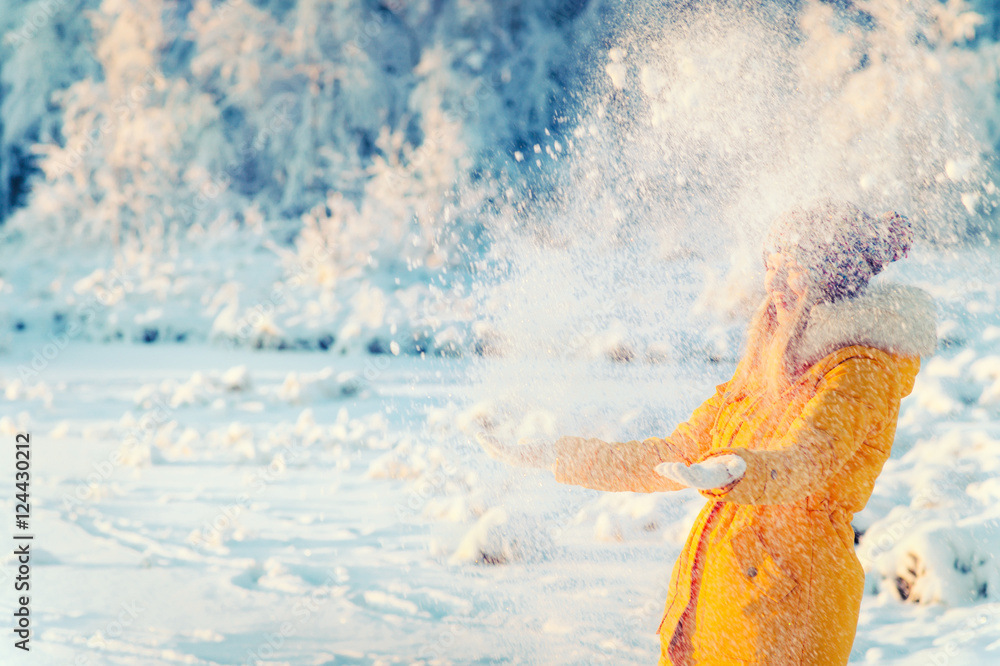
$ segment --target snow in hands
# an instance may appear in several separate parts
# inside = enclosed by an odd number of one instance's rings
[[[736,455],[722,455],[714,459],[688,465],[675,462],[667,462],[657,465],[655,470],[660,475],[689,487],[701,490],[721,489],[741,479],[746,472],[746,462],[740,457]]]

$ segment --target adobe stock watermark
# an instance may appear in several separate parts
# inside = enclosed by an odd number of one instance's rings
[[[430,499],[441,493],[447,483],[457,475],[460,467],[450,460],[444,460],[430,475],[421,475],[412,485],[405,500],[396,504],[395,511],[398,521],[405,522],[415,520],[420,516]]]
[[[918,515],[914,511],[909,511],[897,519],[893,520],[891,524],[879,526],[878,533],[872,537],[874,541],[870,543],[865,541],[865,537],[861,536],[860,545],[864,547],[855,549],[860,562],[866,571],[875,565],[877,560],[880,556],[893,550],[902,539],[909,534],[911,529],[920,523]],[[911,500],[911,505],[922,506],[933,506],[938,504],[947,497],[941,485],[939,483],[920,489]],[[954,478],[962,478],[963,474],[955,462],[949,462],[947,474]]]
[[[19,28],[10,30],[4,37],[4,44],[16,48],[35,38],[42,29],[49,25],[56,14],[66,7],[68,0],[45,0],[32,6],[31,15],[24,18]]]
[[[244,0],[228,0],[222,3],[215,8],[214,13],[221,17],[226,16],[231,10],[244,4]]]
[[[236,323],[233,335],[228,341],[232,347],[236,347],[250,339],[257,330],[270,320],[277,310],[286,300],[289,290],[302,286],[307,280],[309,276],[315,273],[317,268],[328,261],[332,255],[329,247],[311,253],[294,264],[292,276],[273,287],[269,295],[251,307],[246,312]]]
[[[180,204],[177,208],[178,213],[185,221],[190,222],[212,202],[227,190],[245,163],[261,153],[275,135],[282,131],[290,130],[293,126],[290,115],[293,105],[292,98],[279,100],[264,126],[259,129],[252,139],[238,148],[236,155],[197,187],[197,191],[190,202]]]
[[[262,642],[257,647],[247,651],[245,659],[241,662],[241,666],[261,666],[265,664],[273,664],[278,657],[280,649],[284,646],[287,640],[293,636],[296,629],[317,613],[335,597],[335,586],[342,581],[340,576],[335,572],[328,575],[319,588],[313,590],[307,595],[298,599],[290,611],[289,616],[276,630],[266,633]]]
[[[665,576],[660,576],[655,590],[648,594],[645,602],[637,608],[633,609],[629,614],[626,624],[634,631],[655,631],[661,622],[665,612],[665,607],[670,594],[670,569]]]
[[[144,102],[159,82],[163,80],[162,74],[151,68],[147,68],[143,80],[121,95],[112,105],[112,115],[105,115],[96,126],[95,126],[73,145],[68,144],[62,152],[62,158],[57,162],[55,172],[56,177],[61,177],[69,173],[83,162],[84,158],[109,136],[115,133],[123,122],[133,113],[138,105]]]
[[[273,483],[280,479],[285,473],[289,464],[295,464],[303,455],[303,447],[300,442],[298,445],[287,444],[272,455],[269,463],[251,473],[247,480],[251,487],[217,511],[214,517],[203,522],[202,527],[194,532],[190,540],[195,545],[207,546],[220,543],[226,531],[234,527],[239,516],[245,511],[250,509],[254,500],[258,497]]]
[[[361,55],[366,48],[382,33],[385,23],[382,12],[377,11],[373,13],[372,18],[365,22],[363,26],[354,28],[354,36],[344,45],[343,49],[347,55],[354,57]],[[380,4],[382,8],[395,14],[405,10],[407,3],[403,0],[383,0]]]
[[[106,624],[103,629],[95,633],[88,641],[88,648],[102,649],[108,646],[108,639],[116,640],[121,638],[127,629],[132,626],[147,609],[138,601],[122,602],[115,618]],[[96,661],[92,653],[76,655],[71,664],[75,666],[88,666],[92,664],[105,663],[102,661]]]
[[[593,500],[586,498],[575,502],[571,505],[562,508],[556,512],[545,517],[546,522],[550,524],[548,531],[549,536],[552,540],[556,540],[560,538],[570,526],[580,513]]]
[[[565,360],[589,343],[602,331],[597,324],[604,318],[610,317],[615,311],[619,304],[631,302],[635,292],[635,288],[629,287],[625,292],[616,297],[603,300],[598,309],[591,311],[585,321],[575,326],[572,334],[569,338],[567,344],[560,347],[560,358]]]
[[[969,618],[958,632],[954,635],[942,646],[933,650],[922,658],[921,665],[926,666],[947,666],[959,653],[959,649],[962,644],[970,641],[980,635],[983,629],[989,627],[995,627],[1000,618],[1000,603],[991,603],[978,612],[975,617]]]
[[[465,626],[460,624],[455,624],[447,627],[437,632],[430,643],[424,645],[417,654],[417,658],[421,660],[430,660],[447,659],[457,643],[457,639],[469,633],[469,629]]]
[[[433,166],[438,160],[441,149],[446,147],[449,137],[460,129],[460,125],[476,117],[481,111],[481,104],[491,90],[487,85],[479,83],[471,92],[457,100],[457,107],[446,109],[443,114],[444,123],[436,126],[426,133],[422,141],[409,156],[406,162],[407,169],[393,169],[385,173],[394,187],[413,178],[410,172],[429,165]],[[423,211],[418,211],[418,217],[433,217],[430,208],[431,204],[427,202]]]
[[[83,333],[87,324],[93,321],[97,315],[99,307],[106,308],[115,304],[123,294],[131,290],[132,284],[123,274],[116,270],[112,270],[108,281],[98,290],[76,306],[73,311],[65,331],[48,333],[48,342],[33,349],[32,357],[29,364],[19,364],[17,368],[18,374],[22,381],[36,378],[49,367],[49,366],[69,344]]]
[[[153,399],[153,408],[144,413],[135,426],[127,431],[122,439],[122,445],[116,448],[104,459],[92,464],[92,469],[83,480],[76,484],[72,492],[63,495],[63,510],[71,510],[76,508],[84,502],[94,499],[100,484],[110,479],[118,467],[125,463],[125,452],[128,447],[136,445],[145,440],[173,417],[173,411],[159,399]]]

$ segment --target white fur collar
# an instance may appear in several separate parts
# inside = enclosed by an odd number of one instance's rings
[[[871,283],[861,296],[832,303],[822,303],[812,307],[806,328],[795,348],[795,355],[800,363],[809,366],[837,349],[855,344],[874,347],[888,352],[911,356],[923,356],[931,354],[937,346],[935,306],[930,294],[920,289],[901,285]]]

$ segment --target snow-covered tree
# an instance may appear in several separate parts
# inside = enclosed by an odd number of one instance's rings
[[[861,2],[742,3],[621,5],[609,0],[190,0],[40,0],[26,5],[0,0],[0,199],[7,233],[39,247],[90,247],[91,269],[53,282],[65,290],[96,269],[114,265],[194,264],[213,236],[247,249],[285,281],[291,265],[311,265],[294,289],[318,303],[342,302],[358,289],[397,290],[396,277],[422,283],[448,269],[447,288],[458,288],[460,269],[480,255],[485,241],[527,226],[533,241],[558,244],[584,231],[620,243],[643,234],[660,235],[659,248],[670,257],[689,253],[708,238],[699,229],[740,227],[748,237],[775,211],[809,195],[832,194],[909,212],[929,238],[952,241],[988,232],[995,202],[989,164],[997,140],[996,49],[985,7],[952,0]],[[231,266],[221,266],[208,317],[227,311],[238,325],[246,299]],[[311,325],[341,326],[332,306],[320,305]]]
[[[64,89],[74,82],[97,74],[98,68],[94,58],[92,33],[83,13],[97,4],[94,0],[0,0],[0,224],[14,208],[27,202],[31,178],[38,172],[32,148],[36,143],[50,144],[60,140],[62,112],[52,98],[54,92]]]

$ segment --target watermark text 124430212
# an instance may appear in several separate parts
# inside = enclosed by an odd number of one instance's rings
[[[14,580],[14,589],[17,596],[15,605],[14,620],[15,647],[28,651],[30,638],[30,551],[32,535],[28,534],[30,514],[30,434],[17,434],[15,441],[15,515],[14,554],[16,558],[17,574]]]

